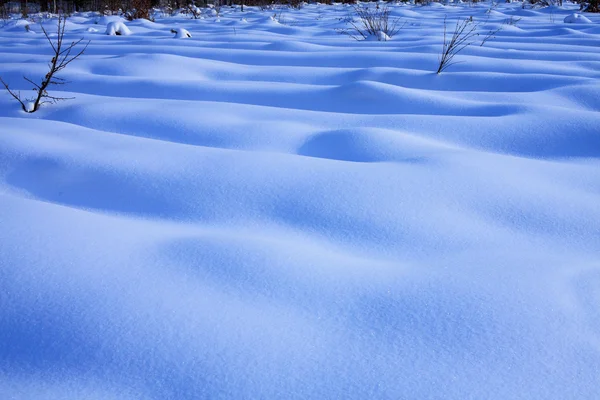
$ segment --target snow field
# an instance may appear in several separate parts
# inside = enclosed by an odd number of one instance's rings
[[[524,9],[519,4],[480,5],[392,6],[392,15],[407,23],[390,41],[356,41],[335,31],[346,27],[350,7],[314,5],[284,12],[223,9],[220,16],[195,20],[179,16],[127,23],[131,36],[106,36],[106,26],[120,19],[80,14],[68,19],[68,38],[92,40],[85,55],[64,70],[64,96],[76,98],[25,115],[8,95],[0,95],[0,397],[12,399],[255,399],[260,398],[431,399],[596,399],[600,382],[600,79],[600,19],[587,13],[590,23],[564,23],[577,7]],[[31,90],[21,75],[37,78],[45,74],[50,49],[38,27],[12,22],[0,30],[0,76],[18,90]],[[449,25],[472,15],[483,35],[456,57],[461,63],[436,76],[445,16]],[[494,38],[479,46],[484,33],[501,27]],[[173,39],[172,29],[192,34],[185,40]]]

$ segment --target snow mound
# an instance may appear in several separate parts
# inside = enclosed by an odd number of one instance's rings
[[[385,32],[379,31],[377,34],[377,39],[380,41],[387,41],[391,40],[391,37],[386,34]]]
[[[36,33],[31,30],[31,26],[34,25],[33,23],[25,20],[17,20],[15,21],[9,21],[6,25],[5,30],[9,32],[13,32],[24,33],[22,32],[31,33]]]
[[[377,34],[367,36],[364,40],[367,41],[387,41],[391,40],[391,37],[386,34],[385,32],[379,31],[378,30]]]
[[[191,38],[192,36],[186,29],[182,28],[172,28],[170,32],[175,34],[174,38]]]
[[[592,21],[586,17],[582,15],[577,13],[573,13],[564,18],[564,23],[576,23],[587,24],[592,23]]]
[[[131,35],[131,32],[127,26],[121,21],[113,21],[107,24],[106,34],[112,36],[116,35],[120,35],[124,36]]]

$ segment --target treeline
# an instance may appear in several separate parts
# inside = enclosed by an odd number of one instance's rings
[[[149,18],[151,9],[161,9],[167,12],[189,8],[189,6],[206,7],[210,5],[221,6],[231,6],[235,5],[246,6],[256,6],[265,7],[273,4],[288,5],[292,7],[299,7],[303,0],[177,0],[16,0],[0,0],[0,18],[5,17],[9,14],[22,14],[25,18],[29,13],[45,12],[70,14],[74,12],[84,12],[88,11],[101,12],[107,14],[124,13],[130,18]],[[574,0],[580,4],[583,10],[590,12],[600,12],[599,0]],[[556,5],[562,5],[562,0],[526,0],[531,4],[537,4],[541,6]],[[436,0],[415,0],[415,4],[426,3]],[[335,0],[341,3],[354,3],[356,0]],[[334,0],[320,0],[320,3],[331,4]],[[474,3],[480,0],[469,0]]]
[[[199,7],[205,7],[209,5],[226,6],[231,6],[235,4],[249,6],[267,6],[273,4],[286,4],[296,8],[301,2],[301,0],[283,0],[279,1],[267,0],[178,0],[45,0],[36,0],[32,1],[24,0],[14,1],[0,0],[0,11],[11,13],[20,13],[26,15],[29,13],[44,12],[50,12],[55,13],[60,12],[67,13],[91,11],[104,12],[114,12],[130,10],[142,9],[146,10],[156,8],[168,10],[175,10],[185,8],[191,5]],[[339,0],[336,2],[349,3],[353,3],[354,0]],[[321,0],[320,3],[331,3],[331,0]]]

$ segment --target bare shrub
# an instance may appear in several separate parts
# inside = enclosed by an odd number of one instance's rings
[[[282,9],[277,9],[274,11],[276,11],[271,18],[272,18],[272,20],[277,22],[283,25],[286,25],[287,23],[284,13]]]
[[[582,2],[581,7],[582,11],[593,13],[600,13],[600,0],[589,0],[589,2],[583,3]]]
[[[512,16],[511,17],[503,21],[503,24],[511,26],[516,26],[517,24],[521,19],[522,18]]]
[[[104,15],[118,15],[122,14],[122,4],[121,0],[101,0],[102,11]]]
[[[126,19],[130,21],[137,19],[146,19],[151,20],[150,14],[151,6],[151,0],[131,0],[131,9],[126,12],[125,15]]]
[[[463,20],[458,19],[452,36],[448,40],[447,33],[447,26],[446,17],[444,20],[444,26],[443,45],[441,54],[439,58],[439,65],[436,73],[439,74],[451,66],[458,62],[452,61],[456,55],[470,45],[474,43],[474,38],[478,36],[477,27],[472,18],[470,18]]]
[[[46,38],[52,49],[54,54],[48,65],[50,69],[39,85],[29,78],[25,77],[23,78],[34,86],[33,90],[37,93],[35,97],[30,99],[22,99],[20,92],[16,92],[10,89],[8,84],[0,77],[0,81],[11,96],[20,103],[23,110],[28,113],[32,113],[38,110],[41,105],[47,103],[56,103],[57,101],[71,99],[71,98],[58,97],[50,95],[47,90],[50,85],[62,85],[68,83],[63,79],[55,76],[56,74],[64,69],[72,62],[81,56],[87,48],[89,42],[78,52],[74,54],[74,50],[83,40],[83,38],[73,42],[68,45],[64,45],[64,39],[66,20],[65,16],[59,15],[57,26],[57,37],[54,43],[50,36],[43,26],[41,28]]]
[[[563,4],[563,0],[529,0],[523,2],[523,9],[527,3],[533,7],[541,7],[558,6],[562,6]]]
[[[202,13],[201,9],[194,4],[190,2],[185,9],[185,14],[189,15],[194,19],[198,19],[202,17]]]
[[[357,40],[367,39],[370,36],[376,36],[381,41],[381,34],[385,34],[387,37],[391,38],[398,33],[402,26],[398,26],[400,20],[390,18],[390,9],[385,5],[381,7],[372,8],[368,6],[364,6],[357,4],[353,6],[354,12],[358,18],[358,22],[349,17],[348,22],[352,27],[347,30],[342,30],[341,33],[347,34]]]
[[[302,9],[304,5],[304,4],[303,0],[288,0],[288,2],[287,2],[290,8],[298,9]]]
[[[214,10],[216,14],[216,18],[219,18],[221,13],[222,3],[221,5],[221,0],[215,0],[213,7]]]

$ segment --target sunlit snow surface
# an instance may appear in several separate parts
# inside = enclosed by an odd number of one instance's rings
[[[126,22],[131,36],[105,36],[107,24],[119,19],[78,14],[68,19],[67,40],[91,39],[86,54],[63,71],[70,84],[56,88],[54,94],[75,98],[26,115],[6,93],[0,93],[0,399],[26,399],[599,399],[600,377],[600,16],[585,13],[591,24],[563,23],[578,7],[522,9],[521,4],[483,5],[392,6],[403,27],[389,42],[357,41],[341,33],[351,7],[310,5],[298,10],[271,11],[222,9],[220,18],[159,17],[155,22]],[[33,93],[22,75],[37,79],[45,74],[51,51],[38,26],[11,22],[0,29],[0,76],[23,94]],[[473,17],[481,34],[443,75],[436,75],[445,15],[450,32],[457,18]],[[193,38],[175,39],[170,30],[188,30]],[[480,46],[487,33],[501,27],[501,31]],[[56,20],[44,23],[53,32]]]

